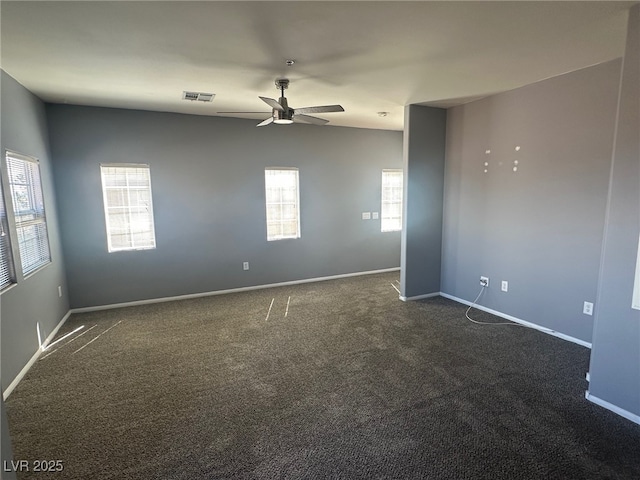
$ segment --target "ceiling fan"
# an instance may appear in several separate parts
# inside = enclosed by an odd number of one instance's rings
[[[335,105],[315,106],[299,108],[290,108],[284,94],[284,90],[288,88],[289,83],[289,79],[282,78],[275,81],[275,85],[281,91],[281,98],[277,101],[271,98],[259,96],[259,98],[272,108],[272,115],[268,118],[257,125],[258,127],[265,126],[271,123],[280,124],[290,124],[294,122],[308,123],[318,125],[328,124],[328,120],[306,114],[311,113],[343,112],[344,108],[340,105]],[[217,112],[220,113],[262,113],[260,112]]]

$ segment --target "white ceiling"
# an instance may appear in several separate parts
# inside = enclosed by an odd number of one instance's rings
[[[226,115],[261,120],[270,116],[270,110],[257,96],[279,98],[274,82],[278,76],[292,79],[286,95],[292,107],[341,103],[346,112],[321,114],[332,125],[399,130],[403,128],[403,106],[414,103],[447,107],[616,58],[623,55],[627,13],[633,2],[510,2],[286,1],[282,2],[98,1],[1,1],[0,6],[2,51],[1,67],[29,90],[49,102],[215,115],[220,111],[257,111],[265,114]],[[182,101],[183,90],[216,93],[213,103]],[[284,65],[287,58],[297,61],[291,68]],[[376,114],[382,110],[390,113],[383,119]]]

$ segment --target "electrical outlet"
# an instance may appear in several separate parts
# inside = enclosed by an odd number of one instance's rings
[[[587,315],[593,315],[593,310],[594,304],[590,302],[586,302],[585,300],[583,307],[583,313]]]
[[[489,277],[483,276],[480,277],[480,282],[481,286],[485,287],[489,287]]]
[[[508,292],[508,281],[502,281],[501,284],[501,290],[504,292]]]
[[[243,270],[249,270],[249,262],[243,262]]]

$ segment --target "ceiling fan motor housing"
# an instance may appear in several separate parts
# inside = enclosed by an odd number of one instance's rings
[[[290,108],[286,111],[277,111],[275,110],[273,111],[274,121],[276,123],[284,124],[293,122],[293,112]]]
[[[288,103],[286,98],[283,95],[279,100],[280,105],[282,106],[283,110],[279,110],[273,109],[272,113],[274,118],[274,123],[287,124],[293,122],[293,118],[294,110],[288,107]]]

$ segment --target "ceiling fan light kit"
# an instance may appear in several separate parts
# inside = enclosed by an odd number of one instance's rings
[[[291,124],[293,123],[293,119],[288,116],[283,112],[277,112],[278,114],[278,118],[274,118],[273,123],[281,125],[286,124]]]

